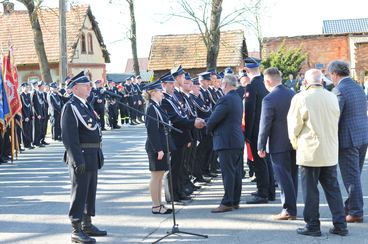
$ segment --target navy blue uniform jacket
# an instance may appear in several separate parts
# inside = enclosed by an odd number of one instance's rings
[[[146,152],[151,153],[156,153],[160,151],[167,152],[167,146],[165,133],[164,126],[158,122],[148,117],[146,117],[145,121],[145,125],[147,129],[147,138],[145,146]],[[157,120],[169,123],[169,119],[167,114],[157,103],[152,100],[150,100],[146,113],[149,116],[157,119]],[[169,147],[170,151],[175,149],[170,133],[168,136],[169,143]]]
[[[258,136],[259,130],[259,125],[263,98],[268,94],[268,92],[263,82],[263,76],[261,75],[253,78],[250,83],[245,88],[244,106],[245,118],[245,138],[249,141],[253,143],[257,143]]]

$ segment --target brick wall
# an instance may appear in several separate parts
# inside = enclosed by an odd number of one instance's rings
[[[366,76],[368,76],[368,74],[365,73],[368,72],[368,43],[366,42],[362,42],[364,43],[356,43],[355,46],[355,52],[356,62],[355,66],[356,72],[356,77],[359,82],[362,83],[364,82]]]
[[[348,35],[313,35],[309,36],[285,37],[265,38],[264,40],[262,52],[262,59],[266,58],[272,51],[276,51],[281,45],[284,40],[287,48],[298,48],[301,44],[303,49],[308,55],[307,60],[303,66],[302,71],[304,71],[309,68],[315,68],[315,64],[322,64],[325,66],[321,69],[323,70],[326,68],[329,62],[335,59],[339,59],[343,60],[348,61],[350,60],[349,49],[349,39]]]

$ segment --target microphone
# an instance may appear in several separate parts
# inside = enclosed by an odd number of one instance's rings
[[[112,97],[118,98],[122,98],[122,96],[115,93],[107,90],[103,88],[102,90],[101,88],[101,93],[104,94],[106,94]]]

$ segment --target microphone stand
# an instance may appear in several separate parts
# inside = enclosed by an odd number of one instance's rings
[[[164,130],[166,142],[166,148],[167,152],[166,155],[166,159],[168,164],[169,172],[169,180],[170,186],[169,188],[172,208],[172,212],[173,226],[171,230],[172,231],[167,231],[167,234],[157,240],[153,242],[153,244],[157,243],[166,238],[172,235],[177,234],[183,234],[196,236],[206,238],[208,238],[208,235],[198,234],[189,232],[181,231],[176,221],[175,205],[174,204],[173,193],[172,174],[172,170],[170,160],[169,136],[170,129],[171,130],[173,130],[179,133],[183,133],[181,130],[176,128],[172,126],[171,122],[167,123],[158,119],[148,115],[139,110],[136,109],[118,100],[117,103],[122,105],[127,108],[131,109],[145,116],[146,120],[148,118],[153,120],[163,125],[164,126]],[[123,97],[119,95],[112,92],[108,91],[105,90],[103,93],[107,94],[113,97],[119,98]]]

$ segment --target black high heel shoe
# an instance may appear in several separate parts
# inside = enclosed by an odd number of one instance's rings
[[[153,206],[152,209],[152,214],[170,214],[172,213],[172,209],[166,209],[164,205],[160,205],[158,206]],[[154,209],[156,209],[159,208],[158,211],[154,211]],[[161,211],[164,210],[166,211]]]

